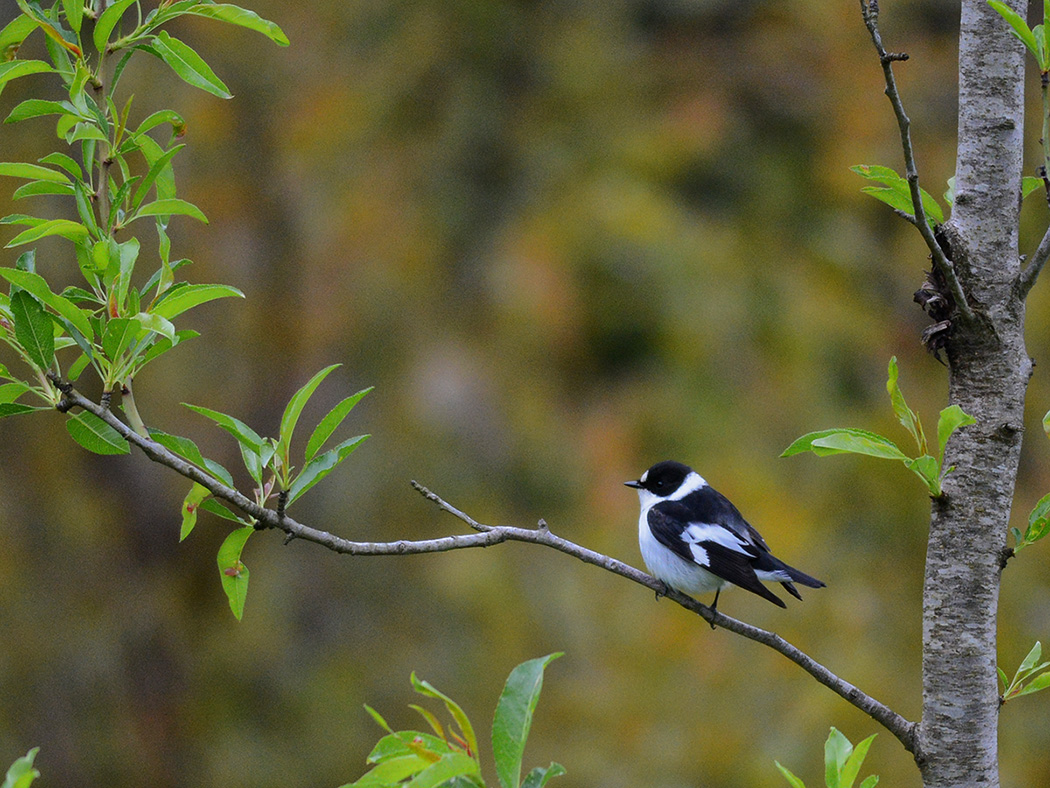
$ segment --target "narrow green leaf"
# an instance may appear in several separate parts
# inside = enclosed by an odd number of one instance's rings
[[[175,342],[175,329],[172,323],[159,315],[142,312],[139,312],[131,318],[139,323],[142,329],[153,332],[166,338],[171,342]]]
[[[211,513],[221,518],[243,525],[252,525],[251,521],[244,517],[238,515],[223,502],[215,498],[208,498],[201,503],[200,509]]]
[[[209,17],[232,24],[239,25],[263,34],[281,46],[289,46],[289,40],[279,26],[273,22],[262,18],[254,12],[229,4],[215,4],[213,5],[200,5],[188,9],[187,13],[195,15]]]
[[[262,439],[257,433],[241,421],[228,415],[205,407],[182,403],[187,407],[213,421],[236,438],[239,443],[258,453],[261,449]]]
[[[190,47],[183,42],[171,36],[166,31],[162,31],[153,39],[153,46],[161,58],[181,78],[190,85],[206,91],[221,98],[230,99],[232,95],[226,86],[214,73],[204,60]]]
[[[51,367],[54,357],[54,334],[51,320],[47,315],[42,305],[29,293],[22,289],[10,296],[10,307],[14,323],[15,338],[32,362],[43,372]]]
[[[182,518],[179,541],[184,541],[196,526],[198,510],[201,504],[210,494],[207,488],[195,482],[184,499],[181,510]]]
[[[806,788],[804,782],[785,767],[775,760],[775,765],[776,767],[784,777],[792,788]]]
[[[20,381],[10,382],[11,383],[0,384],[0,404],[5,404],[14,402],[20,397],[31,390],[30,386]]]
[[[920,453],[924,454],[928,453],[926,438],[919,417],[908,406],[898,384],[899,371],[896,356],[892,356],[888,366],[887,391],[890,396],[893,409],[899,421],[909,432],[915,440]]]
[[[1026,543],[1032,543],[1044,537],[1050,527],[1050,494],[1047,494],[1038,501],[1029,516],[1029,522],[1023,540]]]
[[[75,33],[79,33],[82,25],[84,6],[84,0],[62,0],[62,5],[67,22]]]
[[[879,775],[871,775],[862,782],[860,788],[875,788],[879,781]]]
[[[857,777],[871,745],[877,734],[872,734],[857,744],[852,752],[847,759],[840,772],[840,780],[841,788],[852,788],[853,784]]]
[[[166,198],[172,196],[166,192],[170,189],[163,188],[162,184],[170,173],[170,162],[186,145],[180,144],[160,153],[155,157],[151,155],[146,157],[150,163],[150,168],[146,176],[137,187],[131,202],[131,209],[136,211],[146,198],[150,188],[156,184],[158,198]],[[149,141],[152,145],[144,145],[143,152],[145,153],[155,147],[160,147],[147,136],[143,136],[143,142]]]
[[[535,767],[528,775],[522,784],[522,788],[542,788],[546,785],[548,781],[554,777],[566,774],[565,768],[560,764],[552,762],[547,768]]]
[[[795,441],[779,456],[784,457],[790,457],[806,451],[812,451],[820,456],[825,456],[850,450],[845,449],[838,451],[833,450],[827,447],[814,446],[814,442],[833,436],[843,434],[865,439],[878,444],[883,444],[890,453],[895,449],[897,453],[892,455],[892,459],[900,459],[905,456],[889,439],[869,431],[852,428],[833,428],[806,434]]]
[[[33,20],[23,15],[18,15],[0,31],[0,60],[8,61],[14,58],[19,48],[27,36],[38,27]]]
[[[15,123],[38,117],[52,115],[68,115],[76,110],[67,102],[60,102],[37,99],[29,99],[18,103],[5,119],[4,123]],[[74,116],[73,122],[77,121]]]
[[[216,299],[228,297],[244,297],[243,293],[235,287],[225,285],[209,284],[194,284],[169,289],[165,295],[150,311],[170,320],[188,310],[199,305]]]
[[[1041,641],[1036,641],[1020,665],[1015,676],[1015,683],[1019,678],[1023,678],[1026,673],[1030,671],[1039,662],[1041,655]]]
[[[936,458],[929,455],[924,455],[918,458],[905,458],[904,464],[921,478],[927,486],[932,496],[937,497],[941,495],[940,479],[941,475],[940,466]]]
[[[42,180],[68,184],[72,182],[65,173],[36,164],[17,162],[2,162],[0,166],[0,175],[35,180]]]
[[[202,211],[192,203],[176,198],[169,198],[155,201],[140,207],[136,213],[138,217],[147,216],[154,216],[185,215],[207,224],[208,220]]]
[[[0,418],[23,414],[43,410],[52,410],[50,407],[32,406],[19,403],[0,403]]]
[[[955,177],[953,176],[948,179],[947,184],[948,187],[943,196],[946,203],[952,208],[954,204],[955,192]]]
[[[349,439],[339,444],[332,449],[315,457],[304,466],[302,470],[289,486],[288,507],[303,494],[324,478],[341,463],[362,443],[370,436],[366,434]]]
[[[427,681],[418,679],[413,671],[410,677],[411,684],[416,692],[425,696],[441,700],[457,724],[470,752],[477,756],[478,752],[477,738],[472,725],[462,708],[449,697],[435,688]]]
[[[86,339],[93,340],[93,334],[88,317],[89,313],[81,309],[62,296],[52,293],[45,279],[35,273],[16,269],[0,268],[0,275],[13,284],[25,290],[68,320]]]
[[[283,413],[280,425],[280,442],[284,449],[282,456],[287,457],[295,427],[303,409],[318,386],[340,364],[334,364],[323,369],[317,373],[302,387],[292,396]]]
[[[873,437],[851,431],[842,430],[816,439],[812,441],[813,451],[820,456],[841,453],[855,453],[880,458],[899,460],[905,460],[909,459],[895,444],[880,436]]]
[[[249,570],[240,559],[245,543],[255,530],[252,526],[245,526],[231,532],[224,541],[217,554],[217,562],[223,589],[228,598],[231,610],[238,621],[242,619],[249,579]]]
[[[330,411],[321,421],[314,430],[308,442],[305,452],[305,461],[309,462],[317,453],[323,445],[343,421],[358,402],[374,388],[370,386],[343,400]]]
[[[406,784],[405,788],[436,788],[447,784],[456,777],[480,775],[480,766],[474,759],[460,752],[453,752],[441,757],[439,761],[430,765]]]
[[[1003,689],[1004,693],[1009,685],[1008,678],[1002,668],[997,666],[997,673]]]
[[[32,181],[20,187],[14,191],[12,196],[13,200],[18,200],[27,197],[45,195],[52,195],[71,196],[75,193],[72,185],[46,181]]]
[[[1024,176],[1022,179],[1022,200],[1043,186],[1043,181],[1039,178],[1031,176]]]
[[[104,11],[97,21],[93,33],[93,40],[97,51],[102,54],[107,46],[112,32],[126,10],[135,0],[118,0]]]
[[[1042,425],[1045,434],[1050,438],[1050,410],[1043,418]]]
[[[28,788],[36,778],[40,777],[40,773],[33,765],[35,757],[39,751],[39,747],[29,749],[27,754],[15,760],[7,770],[2,788]]]
[[[391,734],[395,733],[380,713],[365,703],[364,707],[376,723],[382,728]],[[371,756],[369,758],[369,762],[373,762]]]
[[[112,455],[127,454],[131,451],[128,443],[117,433],[115,429],[95,415],[88,412],[82,411],[69,417],[66,422],[66,428],[73,439],[84,448],[94,453],[102,455]]]
[[[346,785],[341,788],[394,788],[405,784],[404,781],[418,774],[430,765],[432,761],[415,754],[410,753],[380,762],[357,781]]]
[[[15,79],[25,76],[38,73],[50,73],[54,71],[52,67],[44,61],[38,60],[12,60],[12,61],[0,63],[0,91],[9,82]]]
[[[1050,686],[1050,672],[1044,672],[1035,677],[1032,681],[1025,686],[1017,693],[1017,697],[1034,693],[1045,689]]]
[[[953,432],[963,426],[975,424],[977,420],[964,412],[959,405],[954,404],[947,407],[940,412],[938,423],[938,443],[939,447],[938,460],[942,463],[946,445]]]
[[[87,229],[83,224],[64,219],[56,219],[43,222],[20,233],[5,245],[5,248],[11,248],[30,243],[45,237],[58,235],[74,242],[86,240],[89,234]]]
[[[103,350],[109,360],[116,363],[126,350],[141,337],[143,330],[137,321],[126,318],[115,318],[108,321],[102,337]]]
[[[205,470],[228,486],[233,487],[233,480],[231,474],[220,464],[203,456],[198,447],[191,439],[179,436],[171,435],[160,430],[149,428],[149,435],[153,440],[184,459],[200,468]]]
[[[417,704],[409,704],[409,707],[421,715],[430,726],[434,733],[441,739],[446,739],[443,727],[435,715],[427,709]]]
[[[843,766],[853,750],[851,743],[840,731],[832,727],[825,745],[825,776],[827,788],[847,788],[840,783],[840,776]]]
[[[1024,43],[1029,50],[1038,61],[1039,57],[1038,47],[1034,36],[1025,19],[1003,3],[996,0],[988,0],[988,4],[1000,14],[1010,26],[1012,34]]]
[[[538,702],[545,668],[552,661],[563,654],[554,653],[545,657],[529,660],[515,667],[508,678],[497,705],[492,730],[492,745],[497,774],[503,788],[519,788],[522,757],[531,726],[532,717]]]

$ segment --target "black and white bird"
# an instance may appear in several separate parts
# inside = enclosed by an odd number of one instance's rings
[[[638,490],[641,507],[639,522],[639,546],[645,564],[655,577],[674,589],[692,595],[715,591],[714,610],[722,589],[734,585],[752,592],[781,607],[787,606],[761,582],[778,582],[794,597],[802,599],[794,583],[814,588],[824,587],[825,583],[794,568],[772,555],[764,539],[742,516],[735,506],[688,466],[674,461],[663,461],[652,466],[637,480],[624,483]]]

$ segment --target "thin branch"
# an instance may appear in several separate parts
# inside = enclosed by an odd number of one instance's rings
[[[207,488],[212,495],[229,503],[253,519],[262,527],[271,527],[286,532],[289,540],[296,538],[315,543],[339,553],[355,555],[403,555],[440,552],[493,545],[509,541],[525,542],[549,547],[628,579],[655,591],[700,616],[714,627],[719,627],[768,646],[796,664],[825,686],[884,726],[912,753],[917,752],[916,725],[838,676],[778,635],[732,618],[666,586],[661,581],[621,561],[589,549],[553,534],[542,519],[536,529],[488,525],[479,522],[413,480],[412,486],[425,497],[466,524],[477,533],[452,535],[429,540],[385,542],[354,542],[302,524],[285,514],[264,508],[151,439],[141,436],[113,413],[76,392],[68,383],[60,382],[65,408],[80,407],[103,420],[131,444],[139,448],[152,460]]]
[[[1050,255],[1050,226],[1048,228],[1027,266],[1018,274],[1017,287],[1017,292],[1021,300],[1025,299],[1037,280]]]
[[[877,0],[860,0],[863,18],[882,65],[886,86],[885,93],[891,102],[899,127],[907,178],[914,208],[914,215],[901,214],[918,229],[931,253],[933,263],[942,274],[950,289],[958,310],[967,320],[972,321],[974,316],[952,263],[945,254],[925,217],[916,163],[910,136],[910,120],[905,111],[892,69],[893,62],[907,60],[908,54],[887,52],[883,44],[877,23],[879,9]]]

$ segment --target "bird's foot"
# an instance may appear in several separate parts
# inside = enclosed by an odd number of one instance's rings
[[[660,588],[655,591],[655,598],[657,601],[662,597],[667,596],[670,590],[670,588],[665,581],[660,581]]]

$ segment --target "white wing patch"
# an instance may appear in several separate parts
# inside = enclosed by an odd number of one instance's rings
[[[746,542],[725,527],[719,525],[702,523],[692,523],[684,529],[681,536],[682,540],[690,544],[691,550],[695,556],[698,552],[703,554],[703,559],[697,558],[698,562],[707,564],[707,552],[700,547],[699,542],[711,542],[746,555],[753,555]]]

